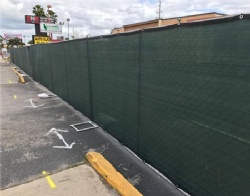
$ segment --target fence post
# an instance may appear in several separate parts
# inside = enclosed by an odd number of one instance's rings
[[[15,48],[15,57],[16,61],[15,59],[15,65],[18,66],[18,61],[17,50],[19,49]]]
[[[30,77],[34,79],[35,81],[34,77],[35,78],[33,74],[34,74],[34,67],[32,63],[31,56],[31,46],[28,46],[29,59],[31,68],[31,73]]]
[[[138,102],[137,119],[138,128],[137,133],[137,153],[139,153],[139,149],[140,135],[140,127],[141,129],[140,122],[140,103],[141,105],[140,101],[141,87],[141,54],[142,36],[143,28],[139,33],[139,46],[138,63]]]
[[[69,42],[65,42],[67,43],[62,43],[63,47],[62,46],[63,50],[63,57],[64,69],[65,79],[66,80],[65,83],[66,90],[65,88],[66,92],[66,97],[68,98],[66,98],[68,103],[70,103],[69,97],[68,86],[69,86],[68,83],[68,74],[70,74],[68,71],[67,67],[69,63],[70,62],[66,63],[65,58],[65,49],[68,49],[68,53],[67,52],[66,50],[66,54],[70,54],[69,53]],[[65,46],[68,45],[68,47]]]
[[[24,58],[23,63],[23,70],[27,75],[27,64],[26,51],[26,47],[24,47],[22,48],[23,52],[23,60]]]
[[[52,55],[51,50],[51,45],[48,45],[49,57],[50,62],[51,76],[51,89],[52,87],[51,91],[54,92],[54,88],[53,75],[53,69],[51,61],[51,53]]]
[[[91,120],[94,120],[93,111],[93,100],[92,93],[92,89],[91,80],[92,82],[91,73],[90,59],[89,50],[89,34],[86,39],[87,41],[87,58],[88,70],[89,86],[89,91],[90,107],[90,116]]]

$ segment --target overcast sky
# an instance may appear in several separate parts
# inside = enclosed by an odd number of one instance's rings
[[[45,10],[48,4],[52,5],[52,10],[56,12],[58,16],[58,22],[64,22],[63,31],[63,35],[67,38],[67,23],[66,19],[70,17],[70,34],[72,35],[73,28],[76,35],[82,37],[88,34],[92,36],[96,35],[109,34],[114,27],[119,27],[128,24],[150,20],[157,18],[158,0],[0,0],[0,34],[9,33],[13,34],[17,33],[25,36],[26,42],[32,39],[32,36],[35,32],[33,24],[25,24],[24,15],[32,15],[32,7],[38,4],[43,6]],[[250,13],[250,0],[162,0],[162,18],[175,17],[196,14],[210,12],[216,12],[226,14],[231,14]]]

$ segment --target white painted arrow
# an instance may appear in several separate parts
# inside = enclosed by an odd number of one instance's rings
[[[62,130],[54,128],[53,128],[45,135],[50,135],[48,134],[53,133],[57,135],[60,140],[62,140],[65,145],[66,146],[53,146],[53,148],[59,148],[72,149],[72,148],[75,143],[76,142],[71,143],[70,145],[67,143],[66,142],[61,134],[57,132],[68,132],[68,130]]]

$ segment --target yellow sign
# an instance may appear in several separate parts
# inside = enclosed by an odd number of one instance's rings
[[[48,36],[34,36],[34,44],[49,43],[50,43],[50,37]]]

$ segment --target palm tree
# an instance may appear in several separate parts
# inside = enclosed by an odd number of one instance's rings
[[[44,10],[40,5],[37,5],[33,7],[33,13],[36,15],[34,16],[39,16],[46,17]]]
[[[47,16],[54,19],[55,21],[56,22],[57,22],[57,18],[58,16],[54,11],[50,10],[49,9]]]

